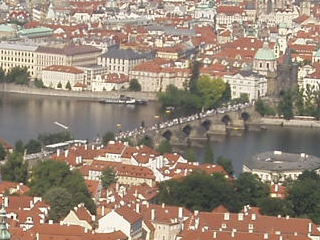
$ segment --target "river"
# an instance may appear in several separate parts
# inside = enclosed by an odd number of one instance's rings
[[[165,115],[161,115],[160,105],[154,102],[149,102],[147,106],[127,106],[102,104],[97,102],[72,99],[62,99],[54,97],[27,96],[18,94],[0,93],[0,137],[13,144],[19,139],[26,141],[31,138],[35,138],[41,133],[58,132],[64,130],[53,122],[58,122],[68,126],[73,136],[78,139],[85,139],[92,140],[101,135],[106,131],[131,130],[138,126],[144,121],[146,125],[153,125],[157,120],[156,116],[160,115],[163,120],[174,116]],[[219,142],[211,143],[216,158],[221,155],[231,159],[235,169],[236,174],[240,173],[244,161],[256,153],[264,151],[277,150],[298,153],[302,152],[320,157],[320,129],[302,128],[290,128],[268,127],[267,130],[255,132],[245,132],[242,136],[234,137],[228,137],[225,141]],[[202,149],[196,149],[198,157],[201,161],[203,154]]]

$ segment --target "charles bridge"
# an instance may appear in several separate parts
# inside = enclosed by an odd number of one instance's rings
[[[216,110],[210,110],[185,117],[181,117],[164,122],[159,122],[150,127],[140,127],[131,131],[123,132],[116,135],[116,140],[125,139],[130,139],[134,144],[138,143],[141,138],[151,138],[153,141],[156,147],[164,138],[170,141],[171,145],[176,147],[193,146],[201,146],[201,143],[209,141],[221,141],[228,135],[241,135],[242,131],[246,129],[261,129],[258,123],[260,118],[258,114],[254,111],[254,106],[250,104],[244,104],[240,105],[230,106],[227,108],[220,108]]]

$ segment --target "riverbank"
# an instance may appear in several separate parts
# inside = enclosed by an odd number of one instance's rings
[[[259,123],[261,126],[265,125],[265,126],[269,125],[270,126],[292,127],[296,127],[315,128],[320,128],[320,121],[314,120],[307,120],[295,119],[287,120],[276,118],[261,118]]]
[[[0,83],[0,92],[14,93],[19,94],[23,94],[44,96],[57,97],[64,97],[81,99],[90,100],[95,100],[93,101],[100,100],[106,98],[117,98],[121,96],[119,95],[124,95],[129,97],[151,101],[156,100],[156,93],[150,92],[139,92],[119,91],[101,92],[79,91],[69,91],[49,89],[43,89],[14,84]]]

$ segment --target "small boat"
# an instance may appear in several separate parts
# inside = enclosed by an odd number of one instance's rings
[[[146,103],[146,101],[141,99],[137,99],[129,97],[127,97],[122,95],[118,98],[106,98],[99,101],[100,103],[111,104],[116,104],[133,105],[145,105]]]

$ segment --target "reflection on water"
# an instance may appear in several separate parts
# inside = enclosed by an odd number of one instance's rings
[[[15,143],[19,139],[26,140],[37,137],[39,133],[52,132],[57,132],[64,129],[54,124],[55,121],[59,122],[70,127],[70,131],[76,138],[87,139],[93,139],[109,130],[113,131],[117,131],[117,124],[121,123],[121,130],[128,130],[133,129],[138,126],[144,121],[146,125],[151,125],[156,122],[155,116],[160,114],[160,108],[158,104],[154,103],[150,103],[146,106],[126,106],[101,104],[97,102],[84,101],[71,99],[49,98],[34,96],[26,96],[0,93],[0,136],[11,143]],[[320,129],[302,128],[292,128],[268,127],[266,131],[252,132],[246,132],[240,137],[228,137],[225,141],[212,143],[212,147],[216,158],[221,155],[226,157],[232,159],[236,173],[240,173],[244,161],[253,155],[260,152],[278,150],[289,152],[299,153],[303,152],[320,157]],[[172,113],[162,115],[162,120],[173,117],[177,114],[176,111]],[[200,161],[203,157],[203,151],[199,148],[197,151]]]

